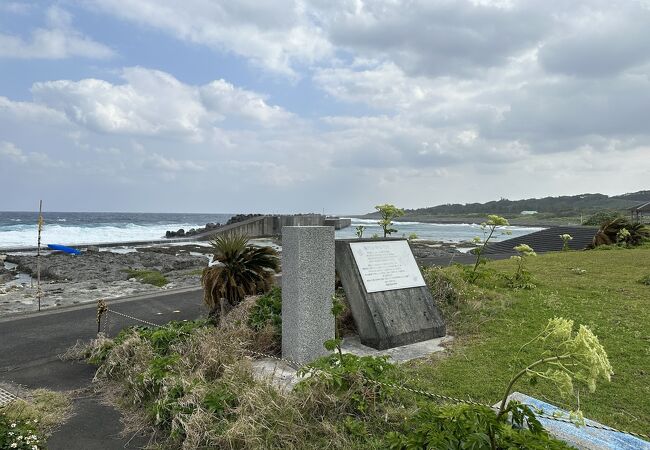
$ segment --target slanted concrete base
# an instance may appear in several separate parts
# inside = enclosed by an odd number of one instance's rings
[[[342,352],[361,356],[389,356],[390,362],[400,363],[419,358],[424,358],[434,353],[444,351],[444,344],[454,339],[451,335],[384,350],[378,350],[362,345],[358,336],[345,337],[342,344]],[[268,382],[282,391],[290,391],[300,380],[296,369],[284,362],[274,359],[267,358],[252,361],[253,372],[256,379]]]
[[[281,391],[291,391],[300,379],[297,375],[296,369],[282,361],[269,358],[266,358],[252,361],[253,375],[259,381],[265,381],[279,389]]]
[[[426,357],[431,354],[445,350],[443,344],[453,340],[453,336],[448,335],[441,337],[383,350],[378,350],[361,344],[359,336],[353,336],[344,338],[342,345],[342,351],[345,353],[351,353],[360,356],[389,356],[391,362],[404,362],[420,358]]]
[[[616,431],[604,430],[582,426],[578,427],[574,424],[538,417],[540,422],[550,435],[565,442],[571,446],[581,450],[650,450],[650,442]],[[569,413],[552,405],[518,392],[514,392],[509,396],[509,400],[516,400],[531,407],[533,411],[542,410],[545,415],[558,415],[564,418],[569,418]],[[603,426],[594,420],[585,419],[586,424]]]

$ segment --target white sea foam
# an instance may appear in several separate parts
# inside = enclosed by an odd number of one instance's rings
[[[126,242],[156,240],[162,238],[167,230],[177,230],[181,228],[188,230],[192,228],[199,228],[203,225],[188,223],[170,223],[166,224],[153,224],[141,225],[131,224],[88,226],[68,226],[55,224],[43,226],[41,245],[54,244],[94,244],[112,242]],[[37,229],[35,225],[12,225],[10,226],[0,227],[0,248],[33,247],[37,245]]]

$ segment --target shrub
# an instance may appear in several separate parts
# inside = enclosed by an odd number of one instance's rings
[[[361,357],[351,354],[334,354],[320,358],[299,370],[298,375],[305,378],[295,388],[299,390],[309,390],[312,395],[319,393],[325,394],[320,401],[331,402],[324,398],[329,394],[335,394],[340,414],[366,414],[374,408],[378,407],[378,403],[391,397],[393,390],[380,386],[372,381],[383,383],[396,383],[398,373],[394,365],[388,362],[388,356],[379,357],[365,356]]]
[[[461,298],[460,294],[456,288],[454,282],[448,273],[444,271],[439,267],[430,267],[423,270],[425,280],[432,294],[435,303],[440,307],[451,306],[457,308]]]
[[[270,325],[274,328],[277,335],[280,336],[282,327],[282,295],[281,288],[277,287],[273,287],[269,292],[257,299],[251,309],[248,321],[248,323],[254,331],[260,331],[267,326]]]
[[[524,405],[512,404],[513,423],[498,419],[496,413],[487,407],[462,404],[438,406],[428,403],[419,410],[417,414],[406,422],[402,431],[389,433],[387,438],[390,449],[485,449],[510,449],[515,448],[538,449],[572,449],[561,441],[551,438],[539,423],[530,409]]]
[[[616,219],[623,218],[620,212],[612,210],[605,210],[603,211],[599,211],[593,214],[586,219],[582,224],[589,226],[600,226],[606,223],[611,222]]]

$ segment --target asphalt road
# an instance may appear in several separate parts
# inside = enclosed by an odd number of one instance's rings
[[[45,388],[58,391],[66,391],[89,387],[94,373],[94,367],[78,362],[62,361],[58,356],[79,340],[88,340],[95,336],[97,329],[95,303],[45,311],[38,313],[0,318],[0,382],[32,388]],[[81,397],[74,400],[74,416],[56,432],[52,436],[48,442],[48,449],[116,450],[125,448],[138,448],[146,443],[146,437],[137,437],[129,442],[130,437],[123,438],[118,435],[122,430],[119,413],[114,409],[101,403],[97,397]],[[206,312],[202,304],[202,294],[199,289],[175,291],[108,301],[109,309],[155,323],[163,324],[171,320],[195,319]],[[115,335],[121,328],[140,323],[118,315],[109,313],[108,335]]]

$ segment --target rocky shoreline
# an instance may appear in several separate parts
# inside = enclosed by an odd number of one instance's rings
[[[212,248],[204,243],[187,242],[163,244],[149,246],[102,248],[88,247],[78,256],[59,253],[49,253],[41,256],[41,266],[42,308],[48,308],[90,302],[124,296],[157,292],[165,289],[195,287],[199,289],[201,271],[209,264]],[[33,254],[17,253],[0,256],[0,316],[18,312],[37,311],[36,291],[37,257]],[[470,244],[452,244],[433,241],[416,240],[409,242],[416,259],[446,256],[459,252],[459,248],[466,247]],[[153,272],[166,282],[160,286],[148,284],[133,274]],[[270,246],[281,252],[281,245],[278,239],[255,239],[250,242],[255,245]]]
[[[201,270],[208,265],[209,247],[188,245],[190,246],[171,247],[166,251],[156,247],[146,247],[131,249],[124,253],[118,253],[90,248],[78,256],[59,253],[53,253],[41,256],[41,266],[42,308],[98,301],[97,300],[158,291],[166,289],[186,287],[199,287]],[[9,264],[0,264],[0,279],[5,281],[0,284],[0,315],[26,311],[35,311],[37,307],[36,293],[37,257],[33,255],[19,254],[8,254],[5,261]],[[134,274],[155,272],[160,274],[166,282],[161,287],[141,282]],[[23,280],[14,280],[19,273]]]

